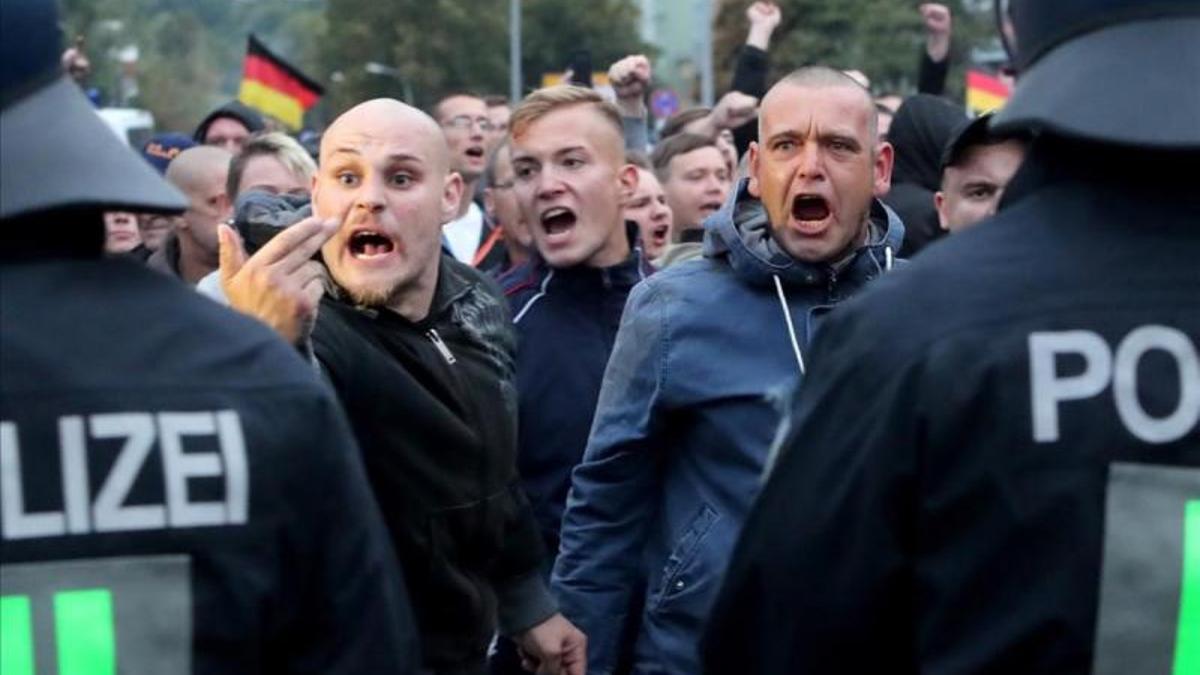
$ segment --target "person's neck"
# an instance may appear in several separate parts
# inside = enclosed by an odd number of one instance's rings
[[[517,245],[510,245],[506,242],[505,244],[508,250],[509,262],[509,267],[516,267],[524,264],[530,260],[531,256],[530,249]]]
[[[219,262],[216,256],[207,252],[185,232],[181,232],[178,238],[179,244],[179,271],[181,276],[188,284],[195,285],[204,277],[218,268]]]
[[[588,267],[600,269],[616,266],[628,259],[631,253],[630,243],[625,231],[624,221],[620,221],[614,228],[615,238],[611,238],[600,251],[584,264]]]
[[[441,262],[439,257],[434,264],[430,265],[412,284],[397,292],[387,304],[386,308],[414,323],[424,320],[430,313],[436,291]]]
[[[459,219],[466,215],[474,199],[476,186],[478,182],[478,178],[468,182],[464,181],[462,197],[455,219]]]

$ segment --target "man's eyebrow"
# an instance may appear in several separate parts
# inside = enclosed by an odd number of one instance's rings
[[[394,163],[399,162],[405,162],[424,163],[424,158],[415,155],[404,153],[394,153],[387,156],[387,160]]]
[[[851,144],[856,148],[862,146],[858,139],[854,134],[837,130],[835,130],[820,134],[823,141],[841,141]]]
[[[356,155],[362,155],[356,148],[350,147],[337,147],[332,150],[330,154],[338,154],[340,153]]]
[[[804,136],[801,132],[791,129],[786,129],[769,135],[766,142],[770,143],[782,139],[794,139],[801,138]]]

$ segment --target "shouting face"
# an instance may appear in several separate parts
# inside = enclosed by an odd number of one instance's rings
[[[872,198],[885,194],[890,185],[892,150],[888,143],[877,144],[874,121],[875,109],[869,94],[852,82],[810,85],[784,80],[771,89],[765,98],[760,113],[760,141],[751,146],[750,193],[760,199],[768,213],[774,239],[789,255],[804,262],[833,262],[864,241]]]
[[[312,197],[316,215],[339,220],[339,230],[322,248],[322,256],[334,280],[360,304],[391,306],[402,303],[405,291],[418,287],[431,288],[437,280],[441,225],[453,216],[462,193],[461,177],[449,172],[448,152],[436,124],[425,114],[395,100],[379,99],[358,105],[337,119],[322,138],[320,167],[313,184]]]
[[[576,104],[555,109],[532,122],[512,139],[512,159],[518,201],[541,257],[552,267],[588,266],[605,267],[619,263],[628,255],[628,241],[623,226],[620,195],[633,191],[637,180],[637,168],[624,163],[623,142],[619,131],[590,104]]]

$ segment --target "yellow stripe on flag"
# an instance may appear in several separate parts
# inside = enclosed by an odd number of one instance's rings
[[[304,110],[300,102],[295,98],[282,93],[259,82],[248,80],[243,80],[238,95],[240,101],[278,119],[294,131],[302,128]]]
[[[977,114],[981,114],[995,111],[1002,107],[1007,98],[979,89],[972,89],[967,89],[967,108]]]

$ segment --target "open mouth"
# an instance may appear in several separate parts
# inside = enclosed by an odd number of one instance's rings
[[[799,195],[794,198],[792,206],[792,214],[794,219],[801,222],[814,222],[823,221],[828,218],[831,212],[828,203],[824,198],[817,195]]]
[[[485,156],[485,149],[480,146],[472,146],[465,149],[465,153],[469,158],[482,160]]]
[[[702,204],[700,208],[701,213],[707,216],[720,210],[722,203],[720,202],[707,202]]]
[[[551,236],[566,233],[576,224],[577,218],[575,214],[570,210],[564,207],[556,207],[543,212],[541,219],[541,224],[546,233]]]
[[[669,233],[670,225],[668,224],[661,224],[663,225],[656,226],[652,229],[651,233],[653,240],[657,242],[664,241],[667,239]]]
[[[349,250],[352,256],[357,259],[369,259],[389,254],[395,250],[395,244],[390,238],[378,232],[369,230],[357,230],[351,236],[349,242]]]

